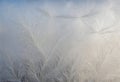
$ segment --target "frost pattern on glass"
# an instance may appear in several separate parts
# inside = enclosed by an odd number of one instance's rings
[[[120,82],[120,23],[120,11],[119,0],[79,0],[80,1],[74,0],[62,0],[60,1],[54,0],[48,1],[50,0],[36,0],[34,1],[30,0],[21,1],[7,0],[3,1],[1,0],[0,3],[0,82]]]

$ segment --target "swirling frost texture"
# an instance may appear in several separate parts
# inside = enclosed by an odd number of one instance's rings
[[[119,5],[120,1],[118,0],[79,0],[81,1],[73,0],[62,0],[58,2],[57,0],[50,0],[52,1],[44,0],[46,1],[38,0],[34,1],[30,0],[22,0],[18,2],[15,0],[4,0],[6,1],[1,0],[0,5],[0,82],[59,82],[120,82],[120,41],[120,9]]]

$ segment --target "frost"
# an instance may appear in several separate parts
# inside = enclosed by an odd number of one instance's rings
[[[80,1],[74,0],[60,0],[62,1],[52,0],[51,1],[45,0],[46,1],[41,0],[31,1],[33,0],[18,1],[10,0],[0,1],[0,82],[120,82],[120,51],[119,52],[120,45],[120,18],[119,5],[120,1],[118,0],[112,1],[114,0],[78,0]]]

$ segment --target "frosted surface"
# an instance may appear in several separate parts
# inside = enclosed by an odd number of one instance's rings
[[[120,5],[119,7],[120,1],[118,0],[58,0],[0,0],[0,82],[9,82],[7,81],[14,82],[120,82]]]

